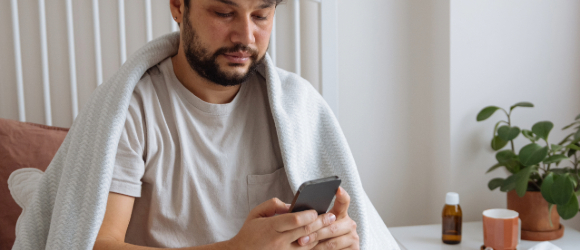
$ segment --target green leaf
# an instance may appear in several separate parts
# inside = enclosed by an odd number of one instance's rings
[[[494,136],[497,135],[497,131],[499,126],[503,121],[501,120],[497,122],[494,127],[493,134]]]
[[[579,190],[575,192],[576,197],[577,196],[580,196],[580,190]]]
[[[524,130],[526,129],[522,130],[522,133],[524,136],[525,137],[533,142],[537,141],[539,139],[535,137],[532,131],[528,130]]]
[[[541,193],[543,197],[547,202],[551,204],[555,204],[554,200],[552,199],[551,192],[554,181],[554,175],[553,173],[549,173],[544,179],[541,186]]]
[[[511,127],[504,125],[499,128],[497,132],[498,132],[498,136],[502,139],[506,141],[509,141],[514,139],[519,135],[520,131],[521,130],[517,127]]]
[[[580,128],[574,135],[574,140],[580,140]]]
[[[559,155],[553,155],[544,160],[543,163],[546,164],[559,163],[560,161],[569,159],[569,158],[563,155],[557,154]]]
[[[514,174],[505,179],[500,188],[500,191],[505,192],[511,191],[512,190],[516,188],[516,182],[517,178],[516,174]]]
[[[569,144],[571,145],[567,145],[566,148],[572,149],[577,151],[580,150],[580,146],[573,144]]]
[[[488,188],[491,190],[493,190],[499,187],[503,184],[504,180],[503,178],[494,178],[488,182]]]
[[[570,168],[552,168],[551,167],[550,172],[553,172],[555,174],[563,175],[570,172]]]
[[[507,163],[511,161],[516,158],[516,156],[514,152],[510,150],[503,150],[496,153],[496,158],[499,163]]]
[[[575,120],[579,120],[580,118],[580,114],[577,116],[576,116]]]
[[[561,145],[551,144],[551,152],[555,153],[556,152],[560,151],[560,150],[564,149],[564,146]]]
[[[579,210],[579,206],[577,197],[575,195],[571,195],[569,201],[564,205],[558,205],[557,208],[558,214],[563,218],[561,219],[567,220],[572,218],[577,214]]]
[[[515,174],[516,178],[516,191],[519,197],[523,197],[525,195],[528,185],[530,175],[535,169],[535,167],[531,166],[525,168],[519,172]]]
[[[576,153],[580,148],[580,143],[575,143],[577,144],[571,144],[565,147],[569,149],[567,155],[569,157],[571,157],[576,154]],[[571,148],[572,147],[574,148]]]
[[[574,190],[573,189],[573,184],[568,177],[568,173],[564,175],[555,175],[554,178],[554,182],[552,186],[551,192],[551,196],[555,204],[559,205],[558,206],[567,204]]]
[[[477,116],[477,121],[481,121],[485,120],[495,113],[495,111],[499,110],[501,108],[494,106],[490,106],[486,107],[479,112]]]
[[[563,145],[568,139],[574,135],[573,133],[572,133],[568,135],[559,143],[557,144],[559,145]]]
[[[532,103],[528,102],[520,102],[518,103],[517,103],[510,107],[510,111],[517,107],[534,107],[534,105]]]
[[[503,164],[499,163],[498,163],[494,165],[487,170],[486,173],[488,173],[498,168],[503,166]]]
[[[552,122],[548,121],[543,121],[537,123],[532,126],[532,132],[538,136],[540,138],[547,140],[550,132],[553,127],[554,126]]]
[[[578,184],[578,183],[575,177],[577,175],[568,175],[568,179],[569,178],[573,185],[573,189],[575,189],[575,188]]]
[[[542,147],[536,143],[532,143],[525,146],[520,150],[519,155],[520,161],[522,165],[526,166],[530,166],[535,165],[543,161],[546,157],[548,153],[549,148],[546,146],[547,147]]]
[[[504,166],[512,173],[515,173],[519,171],[520,167],[519,163],[517,160],[517,155],[510,150],[503,150],[496,153],[496,158],[499,163],[497,165]],[[493,166],[492,166],[492,167],[493,169],[488,170],[488,172],[494,170],[498,167],[493,168],[496,165]]]
[[[507,145],[508,141],[506,141],[502,139],[498,136],[494,136],[494,137],[491,142],[491,145],[492,149],[496,151],[501,149]]]
[[[505,166],[508,171],[513,174],[514,174],[520,171],[520,169],[524,166],[522,166],[516,161],[515,161],[510,164],[506,164]]]
[[[579,121],[575,121],[577,122],[574,122],[568,125],[561,129],[564,130],[565,130],[573,126],[574,126],[574,125],[579,123]]]

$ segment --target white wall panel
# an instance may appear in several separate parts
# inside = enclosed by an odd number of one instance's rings
[[[39,123],[45,123],[42,74],[40,26],[39,10],[38,1],[19,1],[19,11],[21,32],[22,50],[23,77],[26,113],[27,121]],[[13,61],[13,57],[5,59]],[[9,72],[5,74],[14,74],[14,72]],[[28,16],[24,13],[30,13]]]
[[[13,43],[15,64],[15,73],[17,94],[18,110],[19,121],[26,121],[24,93],[23,86],[23,73],[22,56],[20,34],[19,14],[18,7],[18,3],[16,0],[12,0],[11,2]]]
[[[103,84],[102,61],[102,54],[101,37],[100,32],[101,34],[100,21],[100,9],[98,0],[92,0],[92,7],[93,29],[93,36],[95,55],[95,70],[97,85]]]
[[[12,8],[11,1],[0,1],[0,31],[5,35],[0,35],[0,55],[3,57],[0,60],[0,71],[3,75],[2,80],[0,80],[0,117],[10,117],[15,120],[19,120],[19,111],[17,95],[18,95],[17,84],[18,80],[17,79],[15,60],[14,43],[12,15],[11,10]],[[17,7],[21,8],[23,7],[19,6]]]
[[[101,0],[100,3],[101,25],[101,36],[103,67],[103,78],[105,81],[113,75],[121,65],[120,62],[119,22],[118,9],[118,0]]]
[[[79,111],[84,107],[87,102],[89,97],[94,89],[98,86],[97,61],[95,50],[95,38],[93,14],[93,5],[92,1],[73,1],[73,8],[75,44],[77,80],[77,91]],[[101,43],[101,68],[102,66],[102,41]],[[102,19],[101,11],[99,7],[99,19]],[[100,31],[104,28],[101,24]]]
[[[94,10],[92,1],[72,1],[72,13],[74,33],[75,69],[76,75],[71,73],[69,62],[71,61],[67,38],[67,22],[66,1],[46,1],[46,8],[48,80],[50,84],[49,94],[53,125],[67,127],[72,123],[73,102],[71,90],[71,77],[76,77],[76,87],[79,111],[83,107],[91,93],[98,84],[97,56],[95,50],[95,37]],[[98,0],[100,27],[101,66],[103,82],[115,73],[121,64],[123,49],[128,56],[136,51],[148,41],[146,1],[151,1],[151,35],[153,39],[171,31],[173,22],[167,1],[138,0]],[[41,58],[39,9],[38,0],[18,0],[19,6],[22,48],[23,80],[27,121],[45,124],[43,89]],[[6,76],[0,87],[0,117],[14,119],[18,119],[18,109],[16,95],[16,76],[14,46],[11,24],[10,1],[1,1],[0,32],[6,34],[0,38],[2,65],[0,73]],[[319,89],[319,44],[315,42],[318,30],[318,3],[302,0],[301,27],[305,33],[302,37],[302,68],[306,68],[304,76]],[[294,70],[294,45],[292,32],[277,32],[283,42],[277,46],[277,53],[284,55],[278,60],[283,68]],[[291,8],[284,2],[276,13],[282,17],[277,23],[278,27],[288,31],[292,30]],[[125,27],[125,47],[121,46],[121,25],[124,21]],[[25,15],[24,19],[21,13],[38,13],[34,15]],[[125,10],[120,13],[121,2]],[[124,18],[122,23],[119,18]]]
[[[321,68],[320,53],[321,53],[320,46],[320,22],[319,18],[320,4],[312,1],[303,1],[301,5],[300,12],[302,16],[300,24],[302,33],[301,38],[302,43],[301,50],[301,57],[307,60],[302,60],[301,76],[309,80],[316,89],[321,90],[320,81],[320,72]]]

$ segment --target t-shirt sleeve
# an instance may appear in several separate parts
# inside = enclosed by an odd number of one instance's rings
[[[143,121],[143,113],[137,97],[133,93],[129,106],[124,127],[118,145],[113,175],[111,185],[109,191],[135,197],[141,197],[141,180],[145,171],[144,151],[145,141],[145,125]]]

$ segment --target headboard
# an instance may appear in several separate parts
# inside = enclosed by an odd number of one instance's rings
[[[0,2],[0,22],[12,23],[11,32],[7,26],[0,26],[5,38],[0,39],[0,44],[9,44],[10,34],[13,46],[2,46],[0,53],[5,67],[0,67],[0,75],[9,76],[1,80],[2,88],[0,92],[0,117],[63,127],[69,127],[92,90],[113,74],[132,52],[154,38],[178,29],[170,14],[168,1],[137,0],[127,1],[123,0],[61,1],[24,1],[13,0]],[[297,73],[311,82],[320,92],[334,112],[338,116],[337,0],[288,0],[278,6],[268,52],[279,67]],[[13,63],[5,62],[14,58]]]

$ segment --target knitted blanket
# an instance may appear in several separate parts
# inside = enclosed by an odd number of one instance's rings
[[[67,136],[40,181],[29,203],[20,218],[14,249],[92,249],[104,215],[111,182],[118,142],[123,128],[131,95],[136,84],[148,68],[177,53],[180,33],[172,33],[151,41],[130,57],[115,75],[96,89],[88,102],[75,120]],[[265,69],[268,97],[279,140],[283,161],[291,188],[294,192],[305,181],[337,174],[342,180],[342,187],[352,196],[348,213],[356,223],[362,249],[400,249],[393,238],[363,189],[353,157],[337,121],[328,105],[310,83],[296,75],[275,67],[270,58],[266,56]]]

